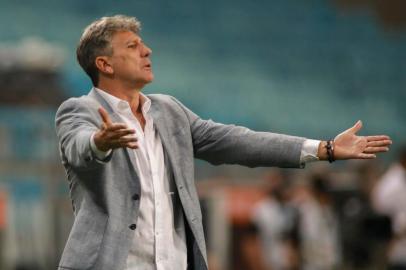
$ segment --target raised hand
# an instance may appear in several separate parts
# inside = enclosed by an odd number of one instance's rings
[[[110,118],[107,112],[104,108],[100,107],[98,111],[102,119],[103,123],[99,131],[95,132],[94,139],[95,144],[99,150],[103,151],[107,151],[111,149],[126,147],[133,149],[139,148],[138,147],[134,129],[129,129],[126,124],[120,123],[113,123]]]
[[[334,142],[334,158],[338,160],[341,159],[371,159],[376,158],[376,154],[382,152],[387,152],[392,142],[389,137],[385,135],[365,136],[359,136],[355,134],[362,128],[362,122],[358,121],[354,126],[346,130],[335,137]]]

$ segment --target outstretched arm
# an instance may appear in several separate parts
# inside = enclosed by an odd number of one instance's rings
[[[387,152],[392,142],[389,136],[385,135],[364,136],[360,136],[356,134],[362,127],[362,122],[358,121],[354,126],[346,130],[335,137],[332,143],[333,147],[333,157],[335,160],[358,159],[372,159],[376,158],[376,154],[382,152]],[[327,147],[326,149],[327,143],[326,141],[322,141],[319,146],[318,151],[318,155],[319,159],[324,160],[328,160]]]
[[[193,152],[196,158],[205,160],[215,165],[226,164],[236,164],[251,167],[267,167],[271,166],[284,167],[302,167],[300,158],[302,146],[306,139],[304,138],[267,132],[256,132],[244,127],[232,125],[227,125],[207,120],[202,119],[174,98],[171,99],[178,104],[188,119],[192,138]]]

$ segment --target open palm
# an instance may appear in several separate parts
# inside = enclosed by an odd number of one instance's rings
[[[334,147],[335,145],[334,153],[335,159],[371,159],[375,158],[377,153],[389,151],[388,147],[392,142],[388,136],[384,135],[364,136],[359,136],[355,134],[362,128],[362,122],[358,121],[354,126],[348,129],[336,136],[334,140]]]

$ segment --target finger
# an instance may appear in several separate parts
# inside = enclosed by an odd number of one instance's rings
[[[389,151],[389,148],[387,147],[367,147],[366,149],[365,147],[364,153],[372,153],[372,154],[374,153],[385,152]]]
[[[134,144],[137,144],[137,138],[128,138],[122,139],[123,138],[110,142],[111,148],[115,149],[120,148],[128,147],[131,146],[131,148],[135,147]],[[137,146],[138,148],[138,145]]]
[[[390,137],[386,135],[376,135],[374,136],[366,136],[366,138],[368,142],[371,141],[389,140],[390,140]]]
[[[106,110],[102,107],[101,106],[98,110],[99,113],[101,117],[103,122],[107,125],[111,125],[112,123],[112,122]]]
[[[374,154],[362,153],[358,155],[357,158],[360,159],[372,159],[376,158],[376,155]]]
[[[111,139],[119,139],[121,137],[129,135],[135,134],[135,130],[131,129],[120,129],[113,132],[110,138]]]
[[[133,142],[129,143],[128,142],[125,146],[125,147],[133,149],[137,149],[138,148],[138,144]]]
[[[107,128],[108,131],[114,132],[118,130],[124,129],[128,129],[127,125],[123,123],[114,123],[110,124]]]
[[[356,133],[362,128],[362,121],[360,120],[358,120],[353,127],[350,128],[350,131],[355,134]]]
[[[122,137],[118,139],[119,143],[123,145],[124,144],[132,142],[137,142],[138,138],[134,136],[129,136],[125,137]]]
[[[138,146],[137,142],[126,142],[128,143],[123,143],[117,146],[116,148],[124,148],[137,149],[138,147]]]
[[[134,136],[129,136],[127,137],[122,137],[111,141],[111,142],[116,148],[125,146],[125,144],[133,142],[137,142],[138,139]]]
[[[380,140],[378,141],[368,141],[367,143],[367,147],[373,147],[388,146],[392,144],[392,141],[390,140]]]

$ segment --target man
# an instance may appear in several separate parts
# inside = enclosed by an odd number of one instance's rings
[[[207,262],[200,207],[194,183],[194,157],[206,160],[214,164],[239,164],[252,167],[257,166],[299,167],[309,160],[324,159],[374,158],[376,153],[387,151],[391,140],[386,136],[359,137],[354,134],[361,128],[361,122],[336,137],[334,142],[322,142],[296,137],[263,132],[254,132],[246,128],[229,125],[224,125],[201,119],[174,98],[166,95],[141,95],[142,88],[154,79],[150,58],[152,52],[139,36],[140,24],[135,18],[120,15],[98,19],[85,29],[77,49],[78,62],[92,80],[94,87],[87,96],[69,99],[60,106],[56,115],[56,129],[59,140],[61,156],[69,180],[75,220],[60,262],[59,269],[135,270],[142,269],[189,269],[200,270],[207,269]]]

